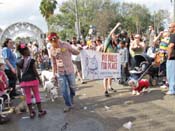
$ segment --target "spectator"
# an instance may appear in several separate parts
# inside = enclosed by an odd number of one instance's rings
[[[124,84],[126,82],[129,75],[127,74],[129,74],[128,69],[128,50],[126,44],[125,46],[125,41],[121,41],[119,42],[120,46],[119,53],[120,57],[121,67],[121,82],[120,80],[121,84]]]
[[[6,74],[9,80],[9,87],[13,89],[12,90],[10,93],[10,97],[13,98],[15,97],[13,96],[17,96],[19,95],[16,91],[16,86],[17,78],[16,73],[17,75],[16,63],[17,59],[16,61],[15,53],[14,55],[12,51],[13,47],[13,41],[11,39],[7,38],[4,43],[3,45],[2,54],[4,60],[6,64],[5,71]]]
[[[175,72],[174,74],[175,68],[175,23],[171,23],[169,27],[169,31],[171,35],[170,34],[170,39],[168,47],[168,59],[166,64],[167,68],[167,78],[169,85],[169,89],[167,93],[165,94],[170,95],[175,95]]]
[[[153,26],[149,26],[149,47],[152,46],[153,42],[154,38],[155,40],[156,34],[154,30],[154,27]]]
[[[74,67],[75,72],[80,80],[82,84],[86,83],[83,81],[82,75],[81,60],[80,55],[72,55],[72,60]],[[80,48],[82,48],[81,45],[77,43],[77,41],[76,37],[73,37],[72,40],[72,47],[77,50]]]

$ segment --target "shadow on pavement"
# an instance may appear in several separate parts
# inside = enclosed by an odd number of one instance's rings
[[[90,107],[94,109],[95,108],[97,109],[105,106],[105,105],[109,106],[118,105],[122,105],[133,104],[144,103],[157,100],[163,100],[164,95],[161,91],[157,90],[153,90],[155,91],[151,91],[150,93],[146,93],[142,95],[138,96],[131,96],[133,95],[128,96],[124,95],[126,96],[115,97],[115,99],[113,96],[106,98],[105,97],[105,96],[90,97],[82,99],[81,101],[80,99],[80,103],[83,103],[83,107],[84,106]],[[114,93],[113,94],[114,96]],[[116,94],[117,96],[117,93]]]

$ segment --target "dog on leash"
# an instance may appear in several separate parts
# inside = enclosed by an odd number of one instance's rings
[[[144,92],[150,92],[150,90],[149,89],[151,88],[149,88],[150,84],[148,80],[146,79],[142,79],[138,81],[133,79],[131,80],[129,80],[128,84],[132,89],[132,95],[139,95]]]
[[[46,97],[49,97],[53,103],[57,97],[58,99],[58,83],[56,79],[54,78],[50,79],[50,80],[45,82],[44,89],[45,90],[47,94],[46,93]]]
[[[41,75],[42,83],[43,81],[44,90],[45,90],[47,94],[46,93],[46,97],[49,97],[50,98],[53,103],[57,97],[58,99],[58,90],[59,86],[58,88],[58,82],[54,77],[52,72],[48,71],[42,71]]]
[[[45,86],[46,81],[51,81],[54,76],[53,77],[53,72],[44,70],[44,71],[41,72],[41,79],[44,86]]]

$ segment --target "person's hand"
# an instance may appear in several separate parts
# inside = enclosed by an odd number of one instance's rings
[[[40,86],[43,86],[43,83],[41,79],[39,79],[39,82]]]
[[[121,23],[119,21],[116,25],[117,27],[121,25]]]
[[[16,73],[16,69],[15,68],[11,68],[11,70],[15,75]]]
[[[78,47],[78,50],[82,50],[83,48],[82,47]]]
[[[164,32],[162,31],[158,34],[161,36],[162,36]]]

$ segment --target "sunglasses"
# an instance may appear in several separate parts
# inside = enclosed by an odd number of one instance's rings
[[[55,35],[54,37],[51,38],[50,41],[54,41],[58,39]]]

